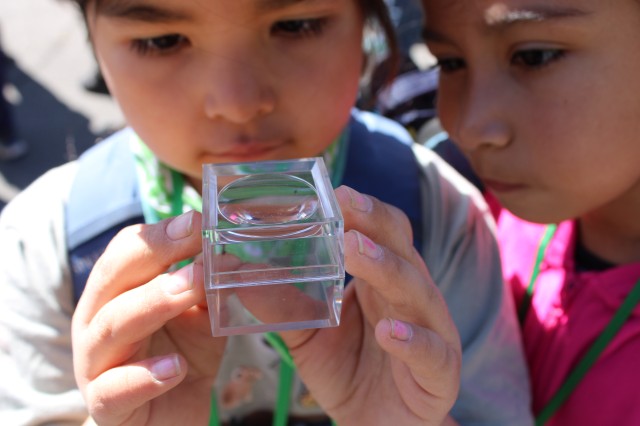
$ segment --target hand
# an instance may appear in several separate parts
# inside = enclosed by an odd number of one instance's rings
[[[196,256],[201,250],[201,214],[191,212],[155,225],[139,225],[126,228],[113,239],[93,269],[73,318],[73,347],[75,376],[92,418],[101,425],[121,424],[142,425],[206,424],[209,417],[211,390],[227,339],[212,339],[202,280],[203,275],[201,262],[197,261],[175,272],[164,273],[173,263]]]
[[[345,187],[335,190],[345,221],[345,260],[347,271],[354,277],[346,289],[340,327],[281,333],[296,363],[300,375],[316,400],[339,425],[432,425],[444,423],[458,393],[461,355],[459,338],[444,301],[421,258],[412,245],[411,228],[405,215],[397,209]]]

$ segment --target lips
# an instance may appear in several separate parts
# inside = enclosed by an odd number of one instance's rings
[[[506,180],[500,177],[494,177],[499,173],[494,173],[498,170],[497,168],[487,167],[487,162],[481,162],[475,157],[471,156],[469,159],[472,169],[479,178],[485,188],[495,193],[507,193],[524,189],[526,185],[519,183],[515,183],[512,181]],[[492,174],[491,170],[495,171]]]
[[[524,189],[526,185],[516,183],[512,183],[501,181],[489,179],[484,179],[483,177],[482,181],[485,186],[491,191],[497,193],[507,193],[516,191]]]
[[[240,138],[233,140],[235,141],[218,144],[214,147],[215,151],[207,154],[212,157],[215,157],[217,161],[237,162],[242,161],[256,161],[269,158],[269,153],[280,149],[285,143],[280,141]]]
[[[254,141],[243,141],[241,142],[233,143],[230,148],[226,150],[221,152],[221,155],[248,155],[257,154],[269,151],[274,149],[280,145],[277,143]]]

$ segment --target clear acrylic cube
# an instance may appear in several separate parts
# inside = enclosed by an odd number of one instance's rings
[[[344,229],[343,220],[322,157],[294,160],[220,164],[207,164],[203,166],[203,245],[205,286],[213,336],[221,336],[309,328],[331,327],[339,325],[344,287]]]

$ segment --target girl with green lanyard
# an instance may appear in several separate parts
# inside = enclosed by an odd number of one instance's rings
[[[425,33],[428,45],[440,64],[439,111],[441,122],[451,139],[463,151],[488,192],[504,207],[498,218],[498,234],[505,278],[512,288],[519,313],[525,350],[529,365],[536,425],[640,425],[640,394],[636,391],[640,370],[637,358],[640,348],[640,141],[640,78],[640,3],[634,0],[617,0],[612,2],[536,0],[524,3],[516,0],[478,2],[427,0],[423,1],[429,21]]]
[[[528,387],[513,307],[503,289],[495,241],[484,202],[468,183],[424,147],[411,146],[409,134],[394,122],[354,109],[365,64],[362,49],[365,24],[389,24],[385,2],[378,0],[80,0],[95,52],[111,92],[123,110],[128,126],[86,154],[95,160],[91,187],[107,200],[116,192],[134,200],[117,214],[141,211],[144,224],[123,228],[110,242],[91,271],[72,318],[73,367],[78,389],[64,388],[71,395],[84,397],[76,412],[100,424],[272,424],[292,423],[353,425],[484,424],[498,425],[529,424]],[[335,191],[344,219],[345,270],[353,277],[345,289],[340,327],[212,339],[203,288],[200,206],[202,164],[315,157],[322,154],[334,179]],[[134,153],[135,178],[126,180],[128,163],[122,158]],[[99,212],[112,206],[98,199],[87,208]],[[106,213],[95,221],[97,226],[113,216]],[[123,181],[124,190],[107,183]],[[418,251],[413,240],[425,242]],[[382,201],[377,195],[389,188]],[[78,167],[85,173],[86,160]]]

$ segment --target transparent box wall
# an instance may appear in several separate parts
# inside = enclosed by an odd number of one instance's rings
[[[205,286],[213,336],[219,336],[308,328],[330,327],[339,325],[344,285],[344,232],[343,221],[322,157],[296,160],[224,164],[207,164],[203,166],[203,243]]]

